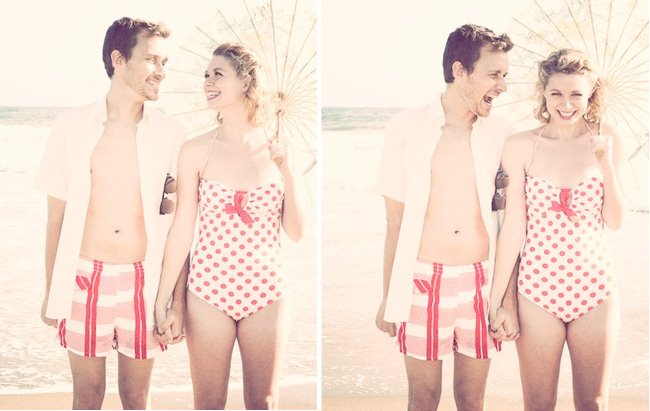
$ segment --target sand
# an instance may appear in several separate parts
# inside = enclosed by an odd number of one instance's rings
[[[72,402],[72,393],[46,393],[44,394],[4,395],[0,395],[0,409],[70,409]],[[280,403],[281,409],[292,410],[311,410],[316,409],[316,384],[299,384],[282,386],[280,392]],[[151,396],[151,409],[158,410],[188,410],[193,409],[193,400],[192,393],[187,391],[153,392]],[[227,409],[231,410],[244,409],[242,389],[229,389]],[[118,393],[106,393],[102,410],[122,409]]]

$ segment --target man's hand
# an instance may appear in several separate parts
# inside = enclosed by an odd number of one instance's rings
[[[490,313],[490,333],[492,337],[502,341],[515,341],[520,335],[517,311],[517,309],[509,308],[501,305],[494,313]]]
[[[178,312],[172,308],[168,309],[162,308],[156,308],[155,315],[156,328],[154,333],[158,341],[163,344],[175,344],[182,341],[184,338],[183,325],[183,312]]]
[[[46,295],[42,303],[41,310],[41,320],[48,326],[57,327],[57,322],[55,319],[51,319],[47,317],[46,316],[46,312],[47,304],[49,296],[47,295]]]
[[[167,312],[167,319],[171,319],[171,323],[170,327],[172,336],[172,342],[169,344],[175,344],[181,342],[185,338],[184,329],[184,310],[176,308],[172,304],[172,306]]]
[[[396,328],[394,323],[384,321],[385,301],[383,301],[380,305],[377,313],[375,322],[378,329],[383,332],[387,333],[390,337],[394,337],[396,334]]]

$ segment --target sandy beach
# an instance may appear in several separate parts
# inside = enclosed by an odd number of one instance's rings
[[[0,409],[70,409],[72,402],[72,393],[49,393],[47,394],[8,395],[0,395]],[[316,409],[316,383],[312,384],[299,384],[282,386],[280,392],[280,408],[287,410],[309,410]],[[172,391],[170,392],[151,392],[151,409],[158,410],[189,410],[193,409],[192,391]],[[243,394],[240,388],[229,390],[227,410],[232,410],[244,409]],[[118,393],[107,393],[102,409],[107,410],[122,409]]]
[[[378,331],[374,325],[376,310],[381,298],[381,272],[385,218],[382,198],[371,192],[382,139],[382,130],[334,131],[324,133],[324,145],[323,264],[323,405],[324,410],[394,410],[407,409],[407,384],[402,358],[391,339]],[[648,212],[630,212],[621,230],[606,232],[606,243],[617,273],[622,305],[622,325],[610,389],[610,410],[648,410]],[[503,351],[492,361],[486,392],[487,410],[522,410],[523,406],[516,349],[513,343],[505,343]],[[560,374],[557,410],[573,410],[569,354],[565,347]],[[443,390],[440,410],[455,410],[453,398],[453,364],[443,364]],[[328,158],[336,158],[349,162],[350,167],[341,167]]]

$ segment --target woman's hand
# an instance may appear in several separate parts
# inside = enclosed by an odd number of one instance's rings
[[[288,139],[286,138],[277,138],[269,141],[269,151],[271,160],[274,162],[283,176],[291,171],[290,166],[290,159]]]
[[[494,312],[490,312],[489,319],[489,323],[490,333],[492,337],[502,341],[512,341],[517,339],[520,335],[518,317],[516,307],[515,309],[511,309],[501,306]]]
[[[602,169],[609,166],[609,167],[613,166],[612,145],[612,137],[609,135],[605,135],[599,134],[591,137],[591,141],[592,151],[595,154],[601,168]]]
[[[165,307],[156,306],[154,315],[156,326],[154,334],[158,341],[163,344],[175,344],[182,341],[184,338],[183,325],[183,312],[178,312],[172,308],[168,309]]]

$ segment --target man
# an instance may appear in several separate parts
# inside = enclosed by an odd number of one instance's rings
[[[153,336],[153,307],[159,281],[164,242],[174,214],[162,214],[161,199],[171,192],[168,175],[173,175],[178,150],[186,136],[179,124],[144,102],[158,99],[160,83],[164,79],[169,31],[164,25],[124,17],[114,22],[106,33],[103,49],[103,61],[110,80],[110,87],[105,99],[93,104],[63,113],[55,121],[35,183],[36,188],[48,194],[48,217],[46,239],[46,291],[41,313],[44,323],[58,327],[59,343],[67,349],[73,378],[73,409],[100,409],[104,398],[106,357],[113,348],[118,350],[119,390],[124,409],[144,409],[147,405],[148,391],[154,355],[165,349]],[[180,325],[176,323],[175,336],[180,340]],[[183,304],[181,294],[175,304]]]
[[[490,337],[487,324],[489,284],[493,269],[496,240],[497,218],[491,207],[503,143],[510,133],[510,128],[504,120],[489,116],[495,99],[506,90],[505,78],[508,70],[507,52],[514,46],[507,35],[498,35],[483,27],[467,24],[449,34],[443,58],[446,89],[431,105],[398,113],[388,125],[376,188],[385,198],[387,225],[384,253],[384,294],[376,318],[377,327],[391,336],[397,335],[397,343],[404,356],[409,385],[409,410],[436,409],[440,399],[443,358],[454,357],[454,392],[458,410],[482,410],[490,356],[499,348],[499,342]]]

